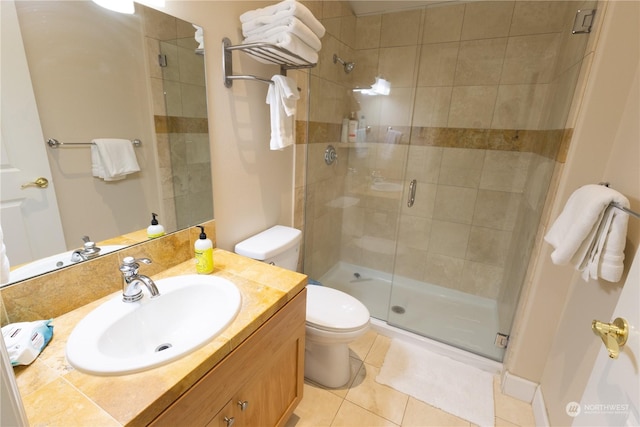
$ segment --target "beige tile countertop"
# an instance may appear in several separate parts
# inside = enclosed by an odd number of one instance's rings
[[[29,366],[15,368],[17,381],[29,422],[33,426],[103,426],[144,425],[150,422],[298,293],[303,290],[307,280],[305,275],[265,264],[219,249],[214,249],[215,275],[226,278],[236,284],[242,295],[242,308],[233,323],[214,339],[199,349],[169,364],[139,373],[120,376],[95,376],[82,373],[70,366],[65,357],[66,340],[79,320],[106,300],[115,297],[117,293],[107,296],[54,319],[54,334],[52,340],[36,360]],[[195,273],[195,264],[192,259],[151,277],[155,280],[171,276]]]

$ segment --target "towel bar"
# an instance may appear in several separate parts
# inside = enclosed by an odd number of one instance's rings
[[[640,213],[638,213],[632,210],[622,206],[615,202],[611,202],[613,203],[610,203],[610,206],[618,209],[623,211],[631,216],[636,217],[634,218],[640,219]]]
[[[47,145],[51,148],[57,148],[61,146],[65,146],[70,145],[68,146],[85,145],[94,145],[94,143],[92,142],[69,143],[62,143],[55,139],[51,138],[46,141]],[[142,143],[141,144],[141,140],[137,139],[134,139],[131,141],[134,147],[140,147]]]
[[[286,74],[286,70],[291,69],[296,69],[313,68],[317,64],[309,62],[297,55],[285,49],[275,45],[267,43],[254,43],[232,46],[229,38],[225,37],[222,41],[223,57],[222,68],[223,66],[223,77],[224,85],[228,88],[232,87],[233,80],[251,80],[258,81],[269,84],[274,82],[272,80],[252,75],[233,75],[232,54],[232,50],[238,50],[280,66],[282,76]]]
[[[632,210],[620,205],[616,202],[612,202],[611,204],[610,202],[610,206],[618,209],[638,219],[640,219],[640,213],[638,213]],[[600,182],[599,185],[602,185],[606,187],[610,187],[610,183],[608,182]]]

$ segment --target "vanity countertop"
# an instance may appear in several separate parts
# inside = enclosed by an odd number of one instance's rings
[[[226,278],[236,284],[242,295],[242,307],[234,322],[218,336],[201,348],[169,364],[138,373],[120,376],[94,376],[81,373],[69,365],[65,357],[66,341],[77,322],[98,306],[118,293],[107,296],[54,319],[54,334],[52,340],[35,361],[29,366],[15,368],[16,378],[30,425],[42,426],[70,425],[99,426],[146,425],[165,409],[205,374],[305,287],[307,276],[256,261],[219,249],[214,249],[215,275]],[[195,273],[195,265],[192,259],[151,277],[155,280],[171,276]]]

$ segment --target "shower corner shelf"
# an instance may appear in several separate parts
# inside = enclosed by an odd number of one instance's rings
[[[222,39],[223,57],[223,73],[224,85],[228,88],[232,87],[233,80],[253,80],[271,84],[273,80],[251,75],[233,75],[232,56],[232,51],[236,50],[241,51],[260,59],[276,65],[280,65],[280,73],[286,76],[286,71],[292,69],[302,69],[315,67],[317,63],[312,63],[293,53],[281,47],[267,43],[255,43],[236,45],[232,45],[230,39],[226,37]]]

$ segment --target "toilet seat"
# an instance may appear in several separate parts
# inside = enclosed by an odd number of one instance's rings
[[[358,300],[350,295],[335,289],[327,287],[315,285],[310,285],[306,287],[307,289],[307,306],[306,321],[309,326],[321,330],[331,332],[347,332],[356,331],[365,327],[369,324],[370,314],[367,308]]]

